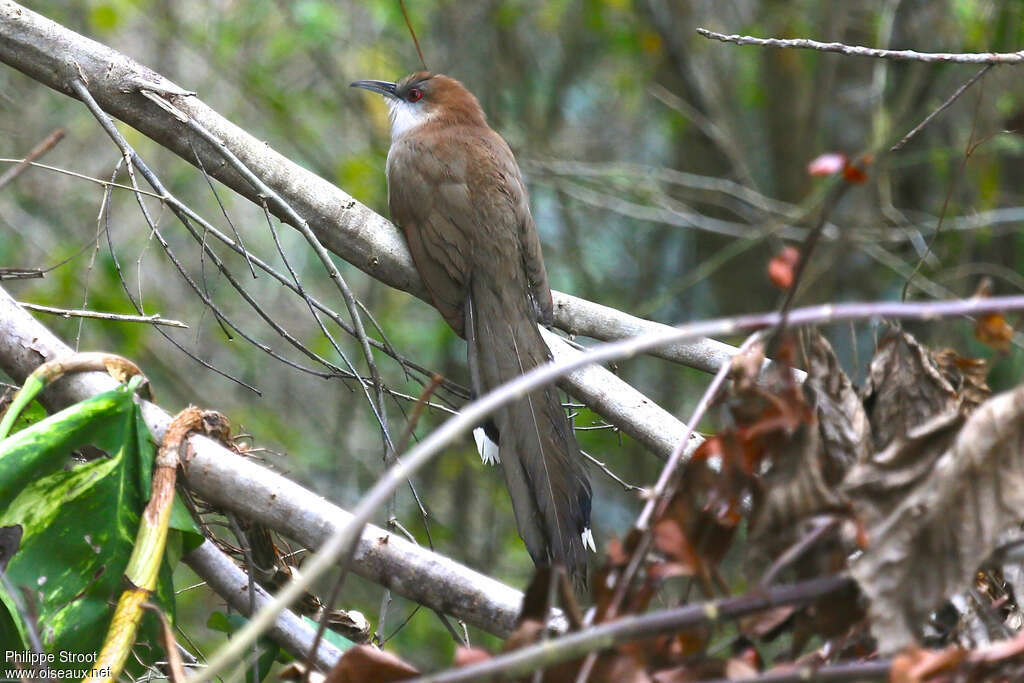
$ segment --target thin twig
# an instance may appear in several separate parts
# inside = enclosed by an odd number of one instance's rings
[[[925,252],[921,254],[914,267],[904,284],[901,294],[901,299],[906,299],[908,294],[911,283],[924,264],[927,256],[933,252],[941,234],[943,223],[954,189],[966,170],[968,162],[975,148],[975,139],[977,128],[979,111],[984,93],[983,89],[979,92],[975,107],[969,137],[964,152],[956,169],[947,185],[941,209],[936,226],[935,231],[926,247]]]
[[[114,125],[111,119],[92,96],[82,78],[72,76],[69,86],[86,106],[106,133],[120,150],[133,185],[137,185],[132,165],[137,166],[150,183],[155,189],[162,190],[162,184],[141,160]],[[204,367],[262,396],[261,392],[251,385],[218,368],[190,351],[158,326],[153,328],[180,351]],[[142,306],[131,292],[125,279],[113,248],[111,233],[107,225],[104,230],[114,263],[126,295],[139,314],[143,314]],[[135,192],[136,197],[144,217],[154,233],[162,240],[139,192]],[[165,244],[165,250],[182,275],[193,289],[203,295]],[[207,305],[214,306],[207,298]],[[109,209],[105,215],[109,221]]]
[[[761,586],[770,586],[782,571],[802,556],[821,538],[839,525],[840,520],[832,517],[818,524],[814,528],[791,545],[778,557],[764,574],[759,582]]]
[[[194,280],[173,252],[141,199],[141,193],[137,193],[136,198],[144,218],[166,254],[185,281],[217,318],[222,321],[251,344],[279,361],[299,370],[325,379],[340,374],[344,377],[344,371],[313,353],[278,325],[240,285],[236,284],[235,289],[246,300],[256,313],[287,341],[301,351],[329,368],[332,372],[326,373],[304,366],[276,352],[266,344],[258,341],[229,319]],[[119,132],[109,117],[98,104],[80,79],[74,79],[70,86],[90,110],[103,128],[122,152],[134,187],[136,183],[133,169],[137,168],[149,184],[159,193],[158,197],[165,203],[188,230],[194,233],[194,229],[189,222],[189,216],[181,208],[181,202],[175,199]],[[193,354],[159,328],[155,328],[167,339],[184,353],[209,369],[261,395],[256,388],[216,368],[206,361]],[[212,252],[208,252],[221,271],[229,281],[235,280],[230,272]],[[125,286],[125,292],[141,315],[141,305]],[[115,267],[121,272],[111,243],[110,245]],[[108,228],[107,237],[109,244],[111,236]]]
[[[178,110],[165,101],[164,106],[178,112],[182,121],[207,142],[259,193],[260,197],[273,204],[287,217],[291,225],[297,229],[311,246],[344,300],[352,321],[352,325],[377,392],[376,402],[367,394],[368,401],[382,432],[386,451],[393,451],[393,444],[386,423],[383,386],[354,296],[329,254],[304,218],[286,201],[259,177],[229,149],[227,145],[193,118]],[[366,391],[365,383],[360,385]]]
[[[163,318],[157,314],[145,315],[135,315],[111,313],[91,310],[71,309],[66,309],[28,303],[19,301],[19,305],[29,310],[61,316],[67,318],[72,317],[89,318],[120,322],[128,322],[145,323],[187,329],[188,325],[178,320]]]
[[[239,524],[237,514],[227,510],[227,516],[232,530],[241,548],[246,563],[245,572],[247,578],[248,600],[248,615],[256,613],[256,600],[254,575],[256,569],[250,542],[248,537]],[[252,679],[253,683],[259,680],[258,646],[254,643],[254,648],[251,667]]]
[[[32,167],[39,168],[87,181],[106,187],[112,187],[133,192],[137,192],[149,197],[159,199],[161,198],[159,194],[139,189],[133,188],[130,186],[110,181],[105,181],[95,177],[54,166],[35,162],[31,162],[26,159],[0,157],[0,163],[10,163],[19,164],[26,163]]]
[[[31,165],[33,161],[41,157],[53,148],[63,139],[66,131],[62,128],[58,128],[52,132],[42,141],[33,148],[19,164],[10,169],[0,176],[0,189],[1,189],[21,174]]]
[[[981,69],[954,91],[955,92],[937,108],[930,113],[918,124],[912,129],[898,142],[894,145],[890,147],[889,151],[894,152],[903,148],[907,143],[912,138],[931,122],[938,115],[951,105],[972,85],[977,81],[995,65],[989,64]]]
[[[424,70],[428,69],[418,40],[412,25],[404,0],[399,0],[399,4],[407,27],[414,43],[417,53]]]
[[[614,473],[607,464],[599,460],[585,451],[581,450],[581,454],[589,461],[622,487],[627,492],[631,492],[636,491],[641,493],[646,492],[644,488],[627,482]],[[589,428],[574,427],[575,431],[585,430]]]
[[[40,268],[30,268],[4,267],[0,269],[0,281],[6,280],[27,279],[32,279],[43,278],[45,274],[44,270]]]
[[[852,56],[931,63],[998,64],[1017,64],[1024,63],[1024,51],[1009,53],[927,53],[910,50],[889,50],[850,45],[836,42],[822,42],[809,39],[791,39],[761,38],[736,34],[728,35],[697,27],[696,32],[703,37],[740,45],[753,45],[767,47],[797,49],[809,49]]]

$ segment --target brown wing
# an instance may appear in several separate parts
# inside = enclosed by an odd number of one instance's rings
[[[403,231],[418,272],[436,307],[451,327],[462,337],[464,326],[463,312],[470,272],[471,242],[463,216],[471,215],[471,205],[464,174],[455,175],[451,162],[439,159],[412,138],[396,141],[390,152],[387,163],[389,203],[392,218]]]
[[[528,196],[518,167],[509,149],[508,162],[509,185],[513,194],[513,200],[519,207],[517,214],[523,217],[518,226],[518,236],[522,262],[526,274],[529,291],[536,309],[538,321],[548,328],[553,324],[553,302],[538,235],[529,207]]]

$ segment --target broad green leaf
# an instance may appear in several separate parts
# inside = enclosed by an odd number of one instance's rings
[[[5,439],[0,442],[0,509],[5,508],[10,502],[28,483],[63,467],[71,450],[90,443],[97,445],[102,435],[110,430],[117,422],[123,422],[126,411],[133,406],[131,394],[124,389],[118,388],[74,405]]]
[[[71,407],[0,442],[0,506],[7,506],[0,515],[0,525],[21,524],[25,532],[20,547],[6,573],[12,584],[29,590],[46,650],[91,653],[97,651],[103,642],[116,599],[124,588],[123,573],[136,538],[140,514],[149,498],[155,445],[128,387],[121,387]],[[175,500],[170,534],[154,599],[173,618],[171,563],[202,540],[181,502]],[[108,457],[64,469],[69,452],[88,443],[108,453]],[[140,627],[138,643],[158,643],[156,618],[146,614]],[[10,596],[0,589],[0,599],[23,639],[24,629]],[[0,636],[6,626],[0,613]]]

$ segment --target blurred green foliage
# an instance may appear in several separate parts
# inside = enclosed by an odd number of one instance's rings
[[[806,174],[806,163],[821,152],[876,153],[869,183],[850,192],[830,219],[838,227],[815,256],[801,303],[897,297],[916,262],[928,251],[911,296],[970,295],[982,275],[992,277],[1000,294],[1024,289],[1020,266],[1024,257],[1021,138],[1009,128],[1024,128],[1024,84],[1015,66],[994,69],[896,155],[884,151],[975,72],[976,67],[882,62],[836,55],[726,45],[697,37],[694,28],[936,51],[1015,51],[1024,37],[1023,4],[973,0],[841,3],[769,0],[729,4],[697,0],[499,1],[486,3],[407,3],[428,64],[467,83],[524,167],[553,285],[596,301],[669,323],[773,308],[779,297],[765,277],[765,263],[783,244],[780,229],[813,225],[822,188]],[[189,360],[148,326],[46,318],[69,344],[125,354],[144,368],[169,411],[196,402],[225,412],[274,465],[343,506],[351,506],[383,470],[380,436],[358,384],[319,379],[283,366],[220,327],[160,251],[130,194],[114,191],[108,221],[96,222],[103,189],[82,180],[34,169],[0,191],[0,266],[50,266],[78,254],[41,280],[4,283],[23,301],[133,313],[103,237],[89,247],[107,227],[128,287],[149,312],[184,320],[191,328],[173,336],[199,356],[262,391],[259,396]],[[396,1],[122,0],[90,3],[36,2],[32,9],[129,55],[192,90],[226,117],[386,216],[384,166],[389,140],[385,104],[347,87],[356,78],[397,78],[420,66]],[[482,467],[468,439],[416,478],[436,549],[515,585],[524,585],[532,567],[517,536],[499,472]],[[109,178],[119,155],[81,105],[0,67],[0,156],[18,158],[58,126],[69,136],[42,161],[99,178]],[[465,349],[431,308],[344,265],[342,272],[398,350],[434,371],[466,385]],[[282,353],[307,363],[260,323],[168,213],[147,200],[173,250],[231,318]],[[620,364],[616,371],[667,409],[685,418],[708,382],[704,374],[644,357]],[[222,254],[244,285],[284,327],[334,362],[339,361],[302,303],[267,277],[252,279],[243,260]],[[201,173],[128,130],[133,145],[178,196],[225,230],[229,229]],[[631,484],[650,484],[661,463],[615,431],[581,431],[583,447]],[[413,662],[430,667],[450,661],[454,644],[431,612],[420,609],[390,644]],[[922,340],[993,359],[992,387],[1005,389],[1021,377],[1021,351],[998,357],[972,339],[969,323],[928,325]],[[595,469],[595,531],[599,544],[626,532],[639,500]],[[283,268],[260,210],[220,188],[220,198],[248,248]],[[338,606],[363,610],[383,636],[395,631],[414,607],[396,599],[379,625],[381,591],[352,579]],[[302,238],[286,228],[281,233],[288,260],[317,298],[345,309]],[[855,382],[862,376],[878,328],[862,325],[827,330]],[[219,642],[205,626],[210,596],[196,589],[182,595],[184,628],[198,644]],[[424,388],[383,355],[376,359],[389,389],[416,398]],[[425,545],[427,532],[407,489],[398,496],[396,516]],[[413,403],[396,397],[387,404],[391,430],[401,434]],[[357,345],[331,326],[349,358],[366,373]],[[440,423],[446,413],[431,409],[416,427],[420,435]],[[752,202],[723,179],[784,205]],[[576,424],[590,427],[597,418],[582,410]],[[493,646],[493,639],[474,633],[474,641]]]

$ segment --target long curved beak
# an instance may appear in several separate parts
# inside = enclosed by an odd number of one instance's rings
[[[397,85],[392,82],[381,81],[377,80],[360,80],[350,84],[350,87],[354,87],[364,89],[391,97],[397,97],[395,90]]]

